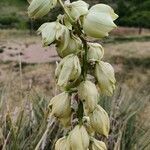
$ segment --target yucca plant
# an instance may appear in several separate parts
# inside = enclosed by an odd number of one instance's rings
[[[33,0],[28,2],[30,3],[28,10],[29,17],[36,19],[44,16],[58,4],[63,8],[65,14],[60,14],[55,22],[46,22],[39,27],[38,32],[42,37],[43,46],[49,46],[54,43],[58,54],[62,59],[57,65],[55,72],[55,76],[57,85],[62,92],[52,98],[48,106],[50,111],[49,116],[50,120],[53,118],[57,119],[62,126],[66,129],[66,133],[55,143],[55,150],[106,150],[107,148],[106,144],[102,141],[97,140],[95,137],[95,132],[107,138],[109,133],[110,125],[108,114],[98,103],[100,94],[111,96],[114,92],[116,80],[113,67],[109,63],[102,61],[104,50],[102,46],[98,43],[93,43],[92,41],[88,41],[89,38],[101,39],[108,36],[110,31],[117,27],[114,22],[118,17],[118,16],[110,6],[103,4],[98,4],[89,8],[89,4],[81,0],[71,2],[68,0],[64,2],[61,0]],[[41,148],[44,138],[43,136],[36,148]],[[47,130],[48,133],[49,128]]]
[[[102,99],[99,103],[99,98],[103,95],[112,96],[115,89],[115,84],[116,82],[113,68],[109,63],[102,61],[104,50],[102,46],[98,43],[94,43],[88,40],[89,37],[94,38],[102,38],[107,36],[110,31],[116,27],[114,20],[118,17],[114,12],[112,8],[104,4],[99,4],[92,6],[89,10],[89,5],[81,0],[74,2],[66,1],[65,3],[60,0],[32,0],[28,9],[29,16],[34,19],[43,17],[46,14],[59,3],[64,11],[64,15],[59,15],[56,21],[45,23],[38,29],[38,33],[42,35],[42,41],[44,46],[49,46],[55,43],[58,54],[62,59],[57,65],[55,73],[56,82],[61,91],[61,93],[55,96],[49,101],[42,97],[36,92],[34,96],[31,92],[27,92],[26,101],[21,101],[20,108],[16,107],[15,115],[8,107],[5,112],[4,109],[1,121],[1,141],[2,149],[11,149],[15,150],[24,149],[38,150],[39,149],[72,150],[106,150],[107,148],[116,150],[129,148],[133,149],[137,145],[126,137],[133,135],[135,128],[136,115],[145,104],[132,99],[132,94],[128,93],[128,98],[125,90],[121,91],[110,103],[110,108],[107,101],[106,109],[109,113],[109,117],[107,113],[102,107]],[[148,144],[145,140],[143,147],[147,147]],[[21,62],[19,66],[21,69]],[[22,99],[22,95],[19,97]],[[135,100],[137,100],[135,95]]]

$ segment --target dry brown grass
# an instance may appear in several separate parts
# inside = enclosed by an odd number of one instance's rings
[[[141,59],[150,57],[150,41],[144,42],[139,42],[135,41],[131,42],[130,41],[126,43],[109,44],[105,44],[104,46],[105,50],[105,54],[106,58],[116,56],[121,56],[127,58],[132,58],[132,57]]]

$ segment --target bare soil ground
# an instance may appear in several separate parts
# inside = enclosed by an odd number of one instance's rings
[[[112,32],[113,35],[125,36],[128,35],[139,35],[139,28],[129,27],[119,27],[114,30]],[[150,35],[150,29],[142,29],[141,32],[140,36],[141,34],[141,36],[144,35]]]
[[[56,52],[54,46],[50,46],[50,47],[43,48],[41,42],[39,38],[37,39],[36,37],[34,40],[34,36],[32,37],[31,38],[31,42],[30,39],[25,39],[29,37],[27,37],[24,39],[20,39],[16,37],[15,39],[4,39],[1,41],[0,42],[0,60],[5,62],[8,61],[17,61],[21,59],[22,62],[31,63],[37,63],[52,62],[58,60],[58,57]]]
[[[59,59],[56,52],[54,45],[53,45],[49,47],[42,47],[42,44],[39,36],[35,35],[30,36],[28,32],[12,30],[0,30],[0,61],[6,62],[7,61],[20,61],[27,63],[37,63],[54,62]],[[121,55],[125,57],[150,57],[150,51],[149,47],[150,43],[149,41],[143,42],[138,42],[134,41],[126,43],[119,43],[115,44],[115,40],[114,43],[108,44],[103,45],[105,49],[105,53],[106,57],[111,57],[115,55]],[[136,36],[138,33],[138,29],[136,28],[126,28],[120,27],[115,30],[111,33],[114,37],[119,35],[121,37],[127,35],[132,35]],[[150,35],[150,30],[146,29],[142,29],[144,30],[140,36]]]

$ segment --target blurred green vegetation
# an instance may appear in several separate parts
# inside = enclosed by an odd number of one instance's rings
[[[0,15],[0,28],[4,29],[9,28],[26,29],[27,29],[31,28],[36,29],[42,24],[47,21],[54,21],[58,15],[59,14],[62,12],[61,8],[59,6],[54,9],[46,16],[41,19],[35,20],[30,20],[29,16],[28,18],[27,9],[29,4],[28,4],[27,0],[1,0],[0,3],[0,10],[1,8]]]
[[[14,28],[25,29],[30,28],[37,29],[43,22],[47,21],[51,21],[55,20],[58,14],[62,12],[61,8],[59,6],[51,11],[48,15],[41,19],[34,21],[29,20],[28,16],[27,15],[27,9],[28,5],[27,0],[1,0],[0,3],[0,10],[1,8],[0,15],[0,28]],[[115,0],[117,1],[111,0],[92,0],[94,1],[88,0],[84,0],[87,2],[91,5],[98,3],[103,3],[111,5],[119,15],[119,17],[116,22],[118,25],[123,26],[136,27],[143,28],[150,28],[150,1],[148,0],[143,0],[145,1],[139,0]],[[76,0],[72,0],[70,1],[74,1]]]
[[[27,14],[26,12],[27,8],[27,4],[26,0],[1,0],[0,3],[0,10],[1,8],[0,15],[0,28],[15,28],[24,29],[28,28],[27,24],[28,20],[28,16],[25,14]]]
[[[127,1],[121,0],[117,0],[117,11],[120,17],[120,19],[118,19],[118,23],[123,26],[125,25],[128,26],[133,26],[143,28],[141,27],[149,28],[150,26],[150,1],[148,0],[143,0],[145,1],[139,0],[125,0]]]
[[[8,1],[4,0],[1,0],[0,3],[5,5],[6,4],[20,6],[18,7],[23,6],[27,3],[27,0],[6,0]]]

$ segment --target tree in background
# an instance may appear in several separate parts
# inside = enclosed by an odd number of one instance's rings
[[[143,0],[145,1],[139,0],[125,0],[127,1],[122,0],[118,0],[117,3],[117,10],[120,17],[120,19],[118,21],[119,25],[123,26],[138,27],[139,27],[139,35],[142,31],[143,26],[144,27],[146,28],[150,28],[150,1],[148,0]]]
[[[138,27],[139,27],[139,33],[141,32],[142,28],[150,28],[150,0],[85,0],[91,6],[98,3],[102,3],[107,4],[114,8],[114,9],[119,15],[119,19],[117,19],[117,24],[121,26]],[[0,27],[3,28],[17,28],[21,29],[30,28],[30,21],[27,16],[24,8],[28,7],[27,6],[27,0],[4,0],[0,0],[0,8],[2,9],[0,13]],[[62,11],[60,5],[58,4],[56,8],[49,13],[48,15],[41,19],[35,21],[34,19],[33,24],[34,31],[35,30],[43,23],[47,20],[52,21],[56,20],[58,14],[62,13]],[[10,13],[3,8],[11,7],[15,8],[13,12],[13,9],[10,9]],[[72,2],[76,0],[70,0]],[[17,14],[15,13],[18,12]]]

